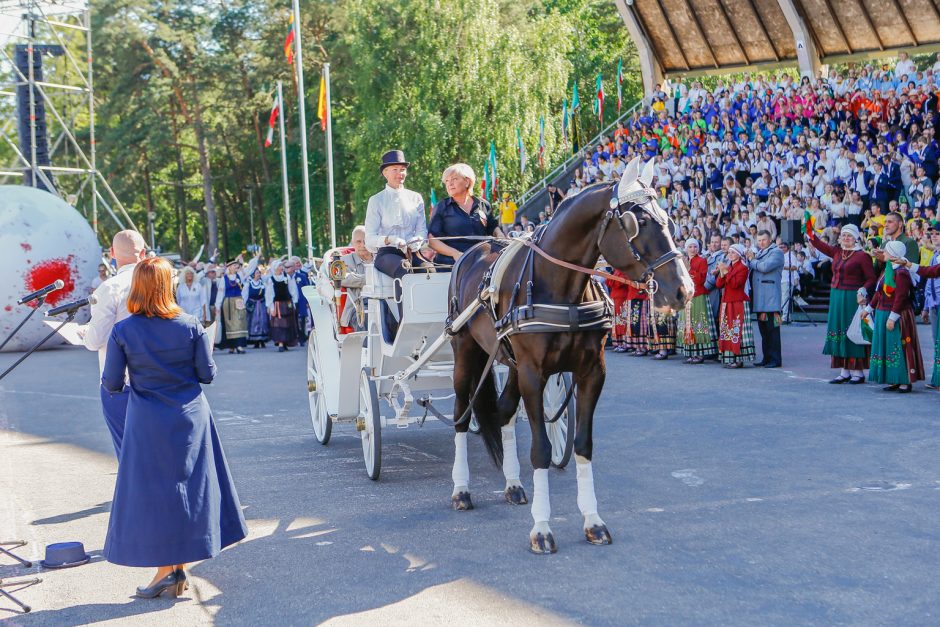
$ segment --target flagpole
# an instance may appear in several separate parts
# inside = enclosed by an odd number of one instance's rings
[[[330,228],[331,248],[337,247],[336,238],[336,225],[333,170],[332,139],[331,104],[330,89],[330,63],[324,63],[323,72],[325,83],[326,129],[327,168],[328,180],[328,193],[330,220]]]
[[[305,99],[301,33],[301,24],[299,6],[299,0],[293,0],[292,4],[294,16],[295,67],[297,71],[299,112],[300,124],[302,163],[302,184],[304,200],[306,234],[307,240],[307,259],[313,258],[311,211],[309,183],[309,170],[307,152],[307,129],[305,113]]]
[[[285,239],[287,246],[287,251],[288,257],[292,256],[291,226],[290,221],[289,199],[288,176],[287,171],[286,148],[285,126],[284,119],[285,113],[283,99],[282,83],[279,79],[277,83],[278,111],[281,157],[282,187],[285,221]]]

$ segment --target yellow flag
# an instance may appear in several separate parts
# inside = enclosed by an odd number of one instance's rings
[[[327,119],[326,85],[325,77],[321,74],[320,89],[318,105],[318,115],[320,122],[321,129],[326,131]]]

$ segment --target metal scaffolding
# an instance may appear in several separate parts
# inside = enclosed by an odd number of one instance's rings
[[[99,233],[99,209],[103,208],[118,228],[136,228],[133,221],[96,165],[95,114],[92,41],[90,11],[87,0],[0,0],[0,185],[16,182],[48,190],[82,211],[89,220],[95,233]]]

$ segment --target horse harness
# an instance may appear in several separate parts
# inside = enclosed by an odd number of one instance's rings
[[[521,333],[568,333],[582,331],[609,331],[612,327],[613,302],[595,280],[591,279],[582,301],[576,304],[561,305],[533,303],[534,273],[534,254],[538,254],[553,264],[590,275],[637,286],[644,284],[643,288],[652,295],[659,289],[653,277],[656,269],[678,258],[681,254],[674,248],[647,265],[639,282],[554,258],[538,246],[547,224],[538,227],[532,237],[522,243],[529,249],[511,293],[509,309],[502,317],[496,312],[496,300],[492,296],[501,286],[492,284],[493,272],[499,260],[494,261],[484,275],[479,287],[475,305],[478,311],[485,306],[491,315],[497,334],[497,340],[465,412],[454,424],[460,424],[469,419],[473,404],[498,354],[502,352],[506,360],[515,368],[516,363],[509,337]],[[655,191],[647,187],[618,198],[616,185],[610,203],[611,209],[605,213],[597,239],[598,250],[611,222],[615,223],[624,235],[636,261],[640,261],[641,257],[633,242],[639,231],[639,223],[633,211],[621,207],[630,203],[638,204],[659,223],[668,227],[675,234],[675,224],[668,216],[647,208],[645,204],[656,198]],[[445,329],[451,336],[457,332],[450,325],[459,313],[457,295],[453,293],[449,306],[450,310]],[[555,415],[546,422],[555,422],[560,418],[571,397],[572,385],[564,402]],[[524,283],[525,287],[525,304],[515,304]],[[452,270],[457,271],[460,259]],[[499,255],[505,254],[505,247]]]

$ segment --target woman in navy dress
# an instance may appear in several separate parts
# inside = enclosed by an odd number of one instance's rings
[[[173,301],[170,263],[158,257],[141,261],[135,270],[127,304],[131,316],[115,325],[110,338],[102,382],[105,389],[113,391],[124,387],[125,368],[131,381],[126,423],[104,553],[109,562],[134,567],[157,567],[157,573],[149,586],[137,589],[138,596],[152,598],[168,590],[180,594],[186,587],[185,564],[217,556],[221,549],[242,540],[247,534],[244,518],[207,401],[199,385],[211,383],[217,371],[211,355],[211,342],[198,320],[184,313]]]
[[[244,285],[242,293],[248,315],[248,342],[253,343],[256,348],[265,348],[270,338],[269,315],[266,305],[265,292],[265,282],[260,269],[256,267],[250,280]]]

